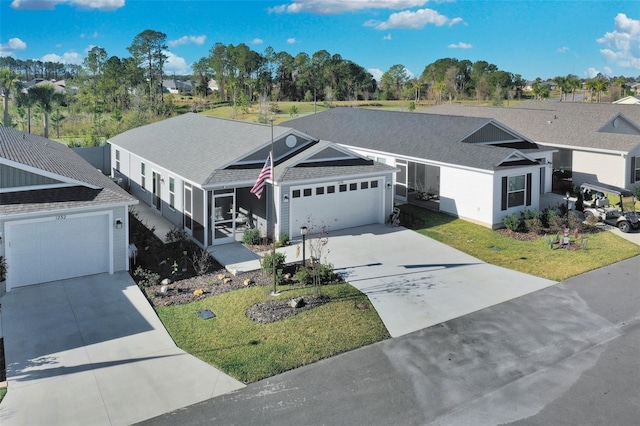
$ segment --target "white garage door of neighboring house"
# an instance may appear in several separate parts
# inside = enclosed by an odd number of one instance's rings
[[[312,226],[319,227],[326,225],[330,231],[382,222],[384,213],[383,206],[383,191],[381,179],[362,180],[309,186],[295,187],[291,189],[290,198],[290,236],[295,237],[300,236],[300,227],[304,225],[308,226],[310,221]]]
[[[48,218],[11,222],[7,223],[7,237],[8,289],[34,284],[111,271],[111,257],[110,214],[99,214],[73,215],[62,215]]]

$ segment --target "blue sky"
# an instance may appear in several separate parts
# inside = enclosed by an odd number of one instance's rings
[[[427,64],[444,57],[488,61],[503,70],[522,75],[525,79],[550,78],[571,73],[584,78],[592,77],[599,72],[611,76],[640,77],[640,5],[637,0],[624,1],[430,0],[329,0],[259,1],[235,0],[0,0],[0,56],[79,64],[94,45],[106,49],[108,56],[130,57],[127,50],[136,35],[149,28],[167,34],[169,60],[165,68],[167,73],[187,74],[192,63],[207,55],[214,43],[235,44],[245,43],[260,54],[270,45],[276,52],[285,51],[294,56],[302,51],[310,55],[322,49],[358,63],[377,77],[396,64],[403,64],[413,75],[420,75]]]

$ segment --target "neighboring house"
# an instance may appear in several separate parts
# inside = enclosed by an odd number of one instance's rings
[[[635,95],[637,96],[628,96],[620,99],[613,102],[613,104],[637,105],[640,105],[640,95]]]
[[[540,148],[530,140],[492,119],[434,115],[349,108],[334,108],[329,110],[288,121],[286,125],[325,140],[330,140],[376,160],[393,166],[399,170],[395,178],[394,194],[396,201],[419,204],[493,228],[501,227],[503,219],[508,215],[539,207],[540,194],[550,191],[551,170],[549,164],[553,150]]]
[[[186,81],[170,79],[165,79],[162,84],[164,93],[169,93],[175,94],[184,93],[190,93],[193,89],[196,84],[192,81]]]
[[[453,114],[463,116],[493,118],[526,136],[540,145],[558,149],[552,159],[554,174],[553,191],[564,193],[567,184],[575,186],[587,181],[597,181],[630,189],[640,185],[640,108],[636,105],[627,105],[604,103],[538,102],[530,101],[511,108],[497,107],[481,107],[454,105],[444,105],[436,106],[425,111],[429,114]]]
[[[64,145],[35,135],[23,133],[10,128],[0,127],[0,255],[6,256],[8,267],[7,290],[33,284],[99,273],[112,273],[129,269],[128,246],[128,207],[138,203],[133,197]]]
[[[283,233],[293,237],[299,236],[302,225],[327,226],[332,230],[374,223],[383,223],[392,210],[391,183],[395,169],[375,162],[339,146],[287,127],[250,123],[189,113],[127,131],[110,139],[113,175],[124,180],[131,192],[190,235],[203,247],[236,241],[238,231],[246,226],[258,228],[263,235],[275,235],[278,239]],[[275,185],[269,181],[260,199],[250,192],[269,155],[273,141],[275,162]]]
[[[43,78],[36,78],[22,84],[22,89],[25,94],[30,87],[42,85],[53,85],[56,93],[65,93],[67,92],[65,80],[47,80]],[[77,89],[76,88],[72,88],[69,93],[75,94]]]

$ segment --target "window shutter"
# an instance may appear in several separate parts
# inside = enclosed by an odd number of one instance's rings
[[[501,210],[503,210],[503,211],[507,209],[507,179],[509,179],[505,176],[506,177],[502,177],[502,191]]]
[[[635,177],[636,161],[636,157],[634,156],[631,157],[630,177],[630,182],[631,184],[635,183]]]
[[[528,173],[526,176],[526,206],[530,206],[532,202],[532,173]]]

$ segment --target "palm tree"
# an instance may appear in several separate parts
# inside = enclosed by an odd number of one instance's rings
[[[4,108],[3,125],[6,127],[10,127],[11,123],[9,115],[9,99],[11,92],[19,90],[20,86],[20,82],[17,74],[12,71],[8,68],[2,68],[0,71],[0,88],[3,94],[4,102]]]
[[[570,74],[566,76],[566,82],[568,87],[571,91],[572,95],[572,102],[576,101],[575,100],[575,91],[580,88],[582,84],[580,79],[577,76]]]
[[[39,105],[43,113],[44,121],[44,137],[48,139],[49,135],[48,129],[49,115],[53,109],[53,104],[56,102],[62,102],[63,98],[62,94],[56,92],[54,84],[42,84],[33,86],[28,89],[28,95],[35,103]]]

